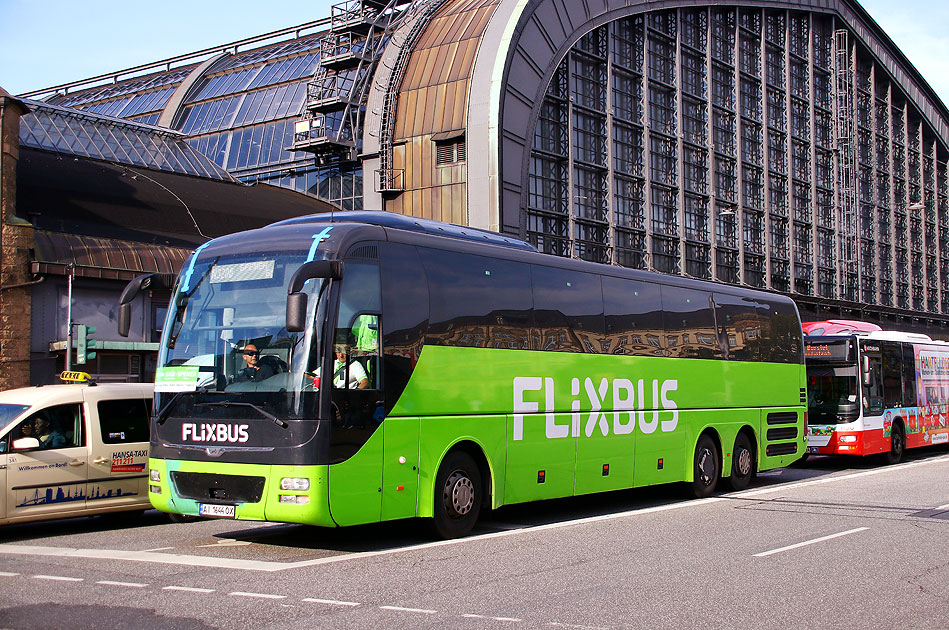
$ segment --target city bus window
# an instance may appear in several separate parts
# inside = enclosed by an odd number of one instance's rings
[[[662,320],[661,315],[662,305],[659,285],[635,280],[605,276],[602,281],[607,344],[609,353],[613,354],[654,356],[661,353]]]
[[[426,343],[434,345],[514,349],[530,349],[532,298],[530,267],[526,264],[486,257],[424,248],[419,249],[430,287],[430,321]]]
[[[884,405],[887,408],[896,408],[902,405],[902,351],[901,344],[896,342],[884,342],[882,350],[882,381]]]
[[[902,364],[903,378],[903,406],[916,406],[918,402],[916,387],[915,352],[913,344],[903,344],[903,360]]]
[[[863,377],[863,406],[865,414],[876,415],[882,414],[883,409],[883,394],[881,382],[882,364],[882,357],[878,354],[863,354],[867,361],[868,372]]]
[[[665,285],[661,285],[663,313],[663,322],[667,340],[669,356],[685,358],[723,358],[715,329],[711,305],[712,301],[711,295],[708,291]]]
[[[532,278],[535,325],[540,333],[541,349],[554,351],[599,353],[604,332],[603,301],[600,278],[590,274],[543,266],[533,265]]]

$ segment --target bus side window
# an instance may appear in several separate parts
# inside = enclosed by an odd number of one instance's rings
[[[882,360],[881,356],[875,354],[869,355],[863,355],[867,359],[868,371],[864,377],[863,384],[863,404],[866,412],[875,415],[883,412],[883,394],[881,384]]]
[[[883,342],[882,386],[883,390],[884,408],[896,408],[901,406],[903,393],[902,382],[902,353],[901,344],[892,342]]]
[[[918,401],[917,397],[916,386],[915,353],[914,348],[912,344],[903,344],[903,362],[902,366],[903,378],[903,406],[916,406]]]
[[[379,316],[372,314],[360,314],[354,321],[351,330],[351,338],[355,340],[351,356],[361,364],[365,370],[369,380],[369,389],[379,389]]]
[[[664,329],[668,343],[669,356],[687,358],[724,359],[723,348],[727,348],[727,338],[720,338],[721,331],[716,331],[710,291],[706,291],[669,285],[661,285]]]
[[[606,332],[606,341],[609,345],[611,354],[652,356],[661,355],[662,319],[662,307],[659,285],[636,280],[604,276],[602,282]]]

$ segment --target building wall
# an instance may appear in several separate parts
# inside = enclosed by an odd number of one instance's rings
[[[398,96],[394,125],[392,167],[404,170],[404,192],[385,202],[385,211],[460,224],[468,224],[467,199],[468,159],[488,160],[486,155],[468,156],[466,146],[467,115],[471,74],[483,33],[499,0],[455,0],[446,3],[429,22],[409,56]]]
[[[4,96],[5,92],[0,88],[0,390],[29,385],[31,294],[28,254],[33,245],[33,227],[15,218],[17,160],[19,155],[19,118],[26,110],[16,101]]]

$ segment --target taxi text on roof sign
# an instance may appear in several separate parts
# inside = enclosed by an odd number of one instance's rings
[[[60,375],[60,380],[68,382],[86,382],[91,378],[89,374],[84,372],[78,371],[63,371]]]

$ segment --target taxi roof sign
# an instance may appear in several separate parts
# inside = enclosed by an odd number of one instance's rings
[[[63,371],[60,375],[60,380],[67,382],[85,382],[90,381],[91,377],[89,373],[78,371]]]

